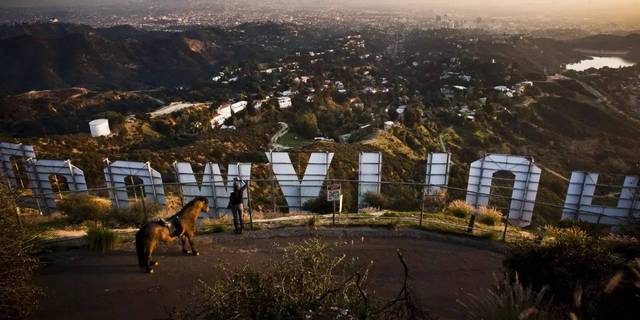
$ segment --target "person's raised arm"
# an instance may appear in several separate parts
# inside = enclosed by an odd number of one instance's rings
[[[248,184],[249,183],[245,181],[241,178],[243,177],[239,177],[239,180],[242,185],[242,187],[240,189],[241,192],[245,190],[247,188]]]

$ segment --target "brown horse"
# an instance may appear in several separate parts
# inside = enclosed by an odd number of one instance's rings
[[[141,227],[136,234],[136,249],[138,258],[139,266],[144,269],[148,273],[154,273],[153,267],[158,265],[158,262],[150,259],[159,241],[167,243],[179,238],[181,239],[183,254],[200,255],[194,246],[195,229],[196,225],[195,222],[200,212],[208,212],[208,200],[204,197],[197,197],[188,203],[176,214],[165,220],[155,221],[149,222]],[[191,251],[186,250],[185,239],[189,241]]]

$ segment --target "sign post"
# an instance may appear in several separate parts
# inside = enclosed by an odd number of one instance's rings
[[[333,203],[333,207],[332,222],[335,226],[336,201],[340,201],[341,195],[341,185],[339,184],[332,184],[327,186],[327,201]]]

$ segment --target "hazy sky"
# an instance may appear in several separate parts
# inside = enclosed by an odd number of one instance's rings
[[[377,7],[381,6],[422,11],[447,11],[453,13],[476,14],[480,16],[532,14],[572,18],[590,18],[605,17],[610,20],[619,18],[623,22],[635,22],[640,21],[640,0],[266,0],[124,0],[0,0],[0,7],[33,7],[72,6],[76,7],[81,6],[137,4],[161,6],[166,5],[174,6],[178,5],[193,6],[205,3],[236,3],[260,5],[266,2],[280,4],[287,7],[304,6],[320,6],[345,7],[349,6],[368,7]]]

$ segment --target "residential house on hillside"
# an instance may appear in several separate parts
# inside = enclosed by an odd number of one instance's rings
[[[214,114],[211,120],[211,127],[214,128],[217,126],[222,126],[227,119],[231,118],[232,114],[240,112],[247,108],[247,101],[240,101],[230,105],[226,104],[221,105]]]
[[[292,102],[290,97],[279,97],[278,100],[278,104],[280,109],[284,109],[292,107]]]

